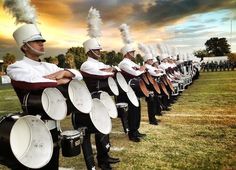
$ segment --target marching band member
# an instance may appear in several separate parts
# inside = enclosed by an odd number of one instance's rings
[[[43,89],[49,87],[55,87],[55,86],[68,83],[72,79],[82,79],[82,75],[77,70],[71,69],[65,70],[56,66],[56,65],[44,62],[41,61],[39,57],[44,54],[44,44],[45,40],[37,28],[35,24],[25,24],[16,30],[13,34],[14,38],[24,55],[23,59],[12,64],[7,67],[7,73],[12,80],[12,84],[22,104],[24,96],[32,90],[36,90]],[[56,145],[53,151],[53,155],[50,161],[46,166],[40,169],[48,169],[57,170],[59,166],[59,147],[60,146]],[[53,141],[55,144],[58,143],[58,139],[59,131],[57,130],[56,121],[54,120],[44,120],[52,135]],[[18,170],[29,169],[20,165],[19,167],[13,167],[13,169],[20,169]]]
[[[140,66],[138,65],[134,62],[135,58],[135,50],[132,44],[130,43],[132,42],[131,38],[129,34],[129,27],[125,24],[120,25],[120,29],[125,45],[121,50],[121,54],[122,53],[124,58],[123,59],[118,65],[118,66],[124,74],[124,76],[127,80],[127,75],[129,75],[129,77],[137,77],[144,73],[146,68],[145,66]],[[129,129],[128,134],[129,140],[133,141],[134,142],[140,142],[140,138],[146,136],[146,134],[143,134],[139,132],[140,122],[141,117],[140,98],[139,101],[139,107],[135,107],[127,98],[126,96],[121,96],[121,95],[117,97],[118,102],[124,102],[128,103],[128,123]]]
[[[8,2],[10,1],[4,1],[4,8],[5,8],[16,17],[16,23],[23,23],[25,24],[14,31],[13,36],[17,44],[20,49],[24,54],[23,59],[12,64],[7,67],[7,73],[12,80],[12,84],[18,96],[21,103],[22,104],[24,96],[32,90],[42,89],[68,83],[72,79],[82,79],[82,75],[76,70],[71,69],[65,70],[56,66],[56,65],[47,63],[41,61],[39,57],[44,54],[44,42],[46,41],[42,36],[36,25],[36,17],[35,10],[29,3],[29,1],[22,0],[16,3]],[[58,139],[59,131],[56,125],[57,124],[55,120],[44,120],[46,125],[50,131],[52,136],[53,141],[55,145],[53,149],[53,154],[50,161],[41,169],[47,169],[57,170],[59,165],[59,152]],[[16,165],[11,169],[20,169],[18,170],[30,169],[22,165]]]
[[[89,28],[89,36],[92,37],[83,43],[85,52],[88,57],[86,61],[82,64],[80,70],[88,87],[92,84],[95,85],[101,79],[107,78],[114,75],[114,69],[111,67],[97,60],[101,57],[101,46],[98,41],[97,37],[101,36],[100,27],[101,21],[99,12],[94,8],[90,8],[88,16]],[[110,163],[116,163],[120,162],[119,158],[111,158],[108,154],[110,147],[109,136],[98,132],[95,135],[95,140],[97,151],[97,159],[99,167],[104,170],[108,170],[112,169]],[[82,145],[84,156],[86,163],[88,169],[94,169],[95,165],[92,151],[90,138],[91,134],[87,133],[84,138],[87,144]],[[90,92],[97,89],[89,88]]]

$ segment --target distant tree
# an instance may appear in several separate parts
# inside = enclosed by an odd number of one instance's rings
[[[50,63],[51,57],[50,55],[49,57],[45,57],[44,60],[46,62]]]
[[[86,61],[87,57],[86,55],[83,47],[71,47],[71,48],[67,50],[66,54],[70,53],[74,56],[75,64],[76,68],[79,69],[83,62]]]
[[[74,55],[71,53],[67,53],[65,57],[65,68],[71,68],[75,69],[76,68]]]
[[[137,54],[135,60],[137,64],[142,65],[143,65],[144,59],[143,61],[143,57],[139,54]]]
[[[230,53],[228,56],[229,61],[234,62],[236,62],[236,53]]]
[[[7,53],[3,56],[3,69],[5,73],[6,71],[6,70],[8,66],[8,65],[13,64],[16,60],[16,58],[13,54]]]
[[[58,62],[58,66],[62,68],[65,68],[65,55],[64,54],[60,54],[57,56]]]
[[[113,50],[109,52],[105,52],[104,55],[105,56],[101,56],[104,58],[103,61],[105,64],[110,65],[118,65],[121,60],[123,59],[123,55],[120,53],[119,52],[117,53]]]
[[[227,41],[226,38],[222,38],[214,37],[212,38],[208,40],[207,40],[205,44],[207,53],[212,54],[215,56],[222,56],[226,55],[230,53],[230,46]]]
[[[193,52],[194,56],[195,56],[199,58],[201,58],[209,56],[206,50],[198,50]]]
[[[50,63],[54,63],[52,64],[58,65],[59,63],[58,58],[56,57],[51,57],[50,62]]]

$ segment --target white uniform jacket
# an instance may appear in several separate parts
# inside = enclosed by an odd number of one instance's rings
[[[12,80],[22,82],[37,84],[38,83],[46,83],[50,86],[56,86],[57,83],[56,80],[52,80],[44,78],[43,76],[49,75],[61,70],[63,70],[63,68],[60,68],[54,64],[49,63],[45,62],[35,61],[24,56],[22,60],[21,61],[17,61],[14,63],[8,66],[7,71],[7,73]],[[66,69],[71,72],[75,75],[73,78],[73,79],[77,79],[81,80],[82,78],[82,76],[79,71],[78,71],[74,69]]]
[[[112,72],[108,72],[100,70],[103,69],[110,68],[110,66],[103,63],[97,60],[90,57],[88,57],[87,61],[86,61],[81,65],[80,70],[82,73],[86,73],[92,76],[92,75],[96,77],[96,76],[101,77],[107,77],[112,76],[115,74]]]
[[[147,64],[145,64],[146,68],[147,68],[149,73],[153,76],[155,77],[162,76],[164,72],[162,71],[164,70],[158,69],[157,68],[152,66],[153,65]],[[159,72],[161,73],[157,73],[157,71]]]
[[[141,67],[129,59],[128,58],[124,58],[118,65],[118,66],[122,71],[131,75],[135,77],[139,76],[143,73],[146,71],[141,71],[137,69]]]

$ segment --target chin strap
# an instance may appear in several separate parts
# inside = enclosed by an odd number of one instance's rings
[[[92,49],[91,51],[95,56],[100,58],[101,55],[96,54]]]
[[[27,43],[25,43],[32,51],[39,55],[44,55],[46,53],[35,49],[32,47]]]

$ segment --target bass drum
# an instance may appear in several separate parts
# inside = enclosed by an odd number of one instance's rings
[[[29,168],[36,169],[40,168],[46,165],[50,160],[52,156],[53,152],[53,141],[50,132],[43,121],[37,117],[31,115],[23,116],[19,114],[14,114],[5,116],[0,119],[0,144],[1,148],[0,157],[4,158],[3,164],[9,166],[10,168],[12,164],[16,165],[21,164]]]
[[[78,80],[73,80],[69,83],[68,90],[69,98],[75,108],[79,111],[83,113],[87,113],[87,114],[91,111],[92,107],[92,98],[90,93],[85,83],[85,82]]]
[[[25,95],[23,101],[22,108],[26,114],[34,115],[38,115],[37,114],[42,116],[42,119],[46,119],[63,120],[67,115],[67,107],[66,100],[61,92],[56,88],[45,88],[44,90],[34,91],[32,91]]]
[[[78,129],[80,127],[87,127],[87,132],[90,133],[95,133],[100,132],[104,134],[108,134],[111,132],[112,126],[111,120],[106,107],[104,105],[99,99],[95,98],[91,100],[93,101],[92,111],[88,114],[83,114],[79,112],[77,113],[72,113],[72,122],[74,129]]]
[[[116,75],[116,80],[119,86],[122,90],[122,91],[127,92],[128,92],[128,85],[123,75],[119,72],[117,72]]]
[[[98,91],[100,92],[96,92],[92,94],[93,99],[94,98],[96,98],[100,99],[100,100],[104,105],[107,109],[107,111],[110,117],[113,118],[117,118],[118,114],[117,108],[115,103],[112,98],[108,93],[103,91]]]

